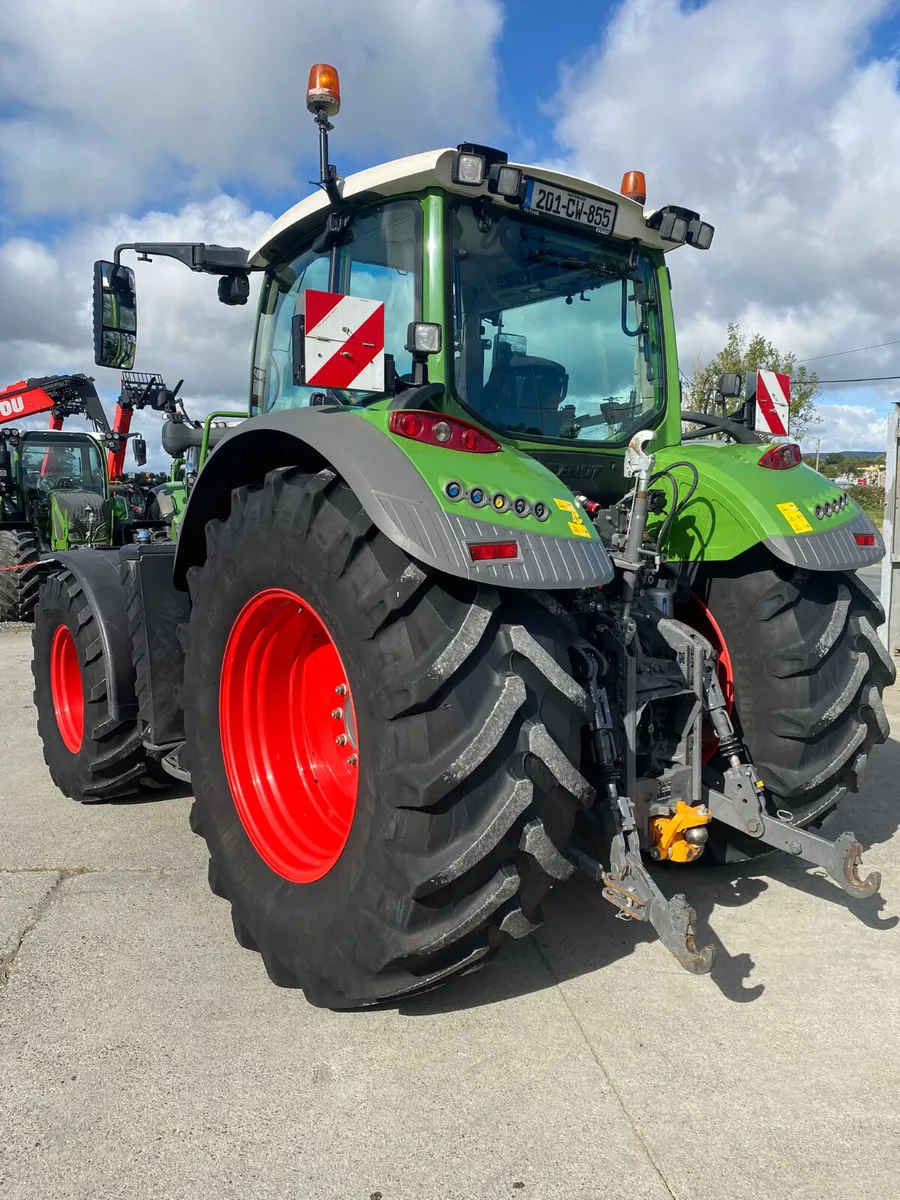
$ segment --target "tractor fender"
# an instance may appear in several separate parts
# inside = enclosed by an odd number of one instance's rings
[[[670,562],[719,562],[732,560],[761,544],[775,557],[795,567],[819,572],[852,571],[879,561],[886,554],[883,539],[870,519],[853,503],[822,520],[821,507],[842,495],[834,483],[802,463],[788,470],[771,470],[760,467],[760,445],[701,444],[696,442],[661,450],[656,456],[657,467],[669,467],[683,488],[690,488],[690,477],[685,474],[685,462],[693,463],[702,484],[675,523],[664,548]],[[655,515],[647,523],[651,533],[656,531],[664,518]]]
[[[521,553],[517,560],[472,563],[466,539],[509,541],[511,528],[488,520],[445,512],[414,464],[388,436],[354,411],[330,406],[282,411],[253,418],[227,432],[203,467],[188,500],[178,540],[174,572],[175,587],[185,590],[188,570],[206,559],[205,526],[211,520],[228,517],[234,488],[263,484],[267,472],[292,465],[309,472],[330,468],[354,491],[372,522],[386,536],[415,559],[446,574],[510,587],[558,589],[598,586],[609,582],[615,572],[600,538],[562,538],[522,527],[514,533]]]
[[[41,561],[64,568],[75,575],[94,614],[103,652],[110,717],[116,720],[136,721],[138,709],[132,651],[124,594],[120,579],[120,555],[117,550],[85,548],[42,555]]]

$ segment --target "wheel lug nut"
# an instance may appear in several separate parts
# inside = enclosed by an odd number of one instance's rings
[[[337,746],[342,746],[346,744],[347,740],[346,736],[342,734],[336,737],[335,741]]]
[[[337,695],[342,696],[346,695],[347,691],[346,685],[342,684],[337,686],[335,690]]]
[[[339,707],[332,710],[331,715],[333,719],[341,719],[343,715],[343,710]]]
[[[356,765],[358,760],[356,754],[349,756],[348,761],[347,759],[349,765],[354,766]]]

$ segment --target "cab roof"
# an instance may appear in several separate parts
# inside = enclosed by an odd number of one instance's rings
[[[340,191],[345,198],[379,198],[418,192],[432,188],[472,198],[488,194],[487,182],[477,188],[452,182],[451,169],[457,150],[445,148],[399,159],[364,170],[339,181]],[[590,196],[606,200],[618,205],[612,236],[630,241],[636,238],[646,247],[667,252],[678,247],[661,239],[656,231],[647,227],[646,218],[651,212],[630,198],[594,183],[547,169],[518,163],[509,163],[523,170],[526,176]],[[248,253],[251,268],[262,269],[279,257],[310,229],[316,226],[331,206],[324,191],[317,191],[288,210],[270,226]],[[521,208],[495,195],[491,198],[499,207],[521,212]]]
[[[53,430],[37,428],[19,428],[19,439],[44,440],[56,442],[84,444],[85,441],[89,441],[103,448],[103,440],[100,435],[91,431],[79,430]]]

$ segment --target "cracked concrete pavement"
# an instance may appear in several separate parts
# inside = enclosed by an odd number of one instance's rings
[[[620,922],[589,881],[577,880],[552,898],[537,936],[511,945],[487,970],[393,1010],[342,1015],[312,1009],[299,994],[271,986],[257,957],[233,942],[227,906],[207,891],[205,846],[187,830],[188,797],[81,807],[54,791],[41,760],[31,702],[29,633],[0,632],[0,1193],[11,1200],[192,1197],[293,1197],[391,1200],[630,1197],[634,1200],[748,1200],[756,1198],[895,1200],[900,1174],[900,931],[896,930],[900,888],[900,743],[893,740],[874,755],[863,793],[845,803],[829,829],[852,828],[867,847],[866,864],[884,871],[883,900],[855,905],[817,871],[785,857],[738,868],[662,875],[665,888],[686,890],[719,954],[712,977],[696,978],[681,970],[646,929]],[[900,695],[888,697],[893,722],[900,733]]]

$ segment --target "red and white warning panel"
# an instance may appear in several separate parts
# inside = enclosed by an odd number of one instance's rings
[[[306,385],[377,392],[385,389],[385,315],[383,302],[354,296],[307,290],[305,297],[304,372]]]
[[[754,407],[754,428],[755,432],[777,436],[788,436],[790,420],[789,408],[790,392],[790,376],[768,370],[759,370],[748,373],[746,388],[747,399]]]

